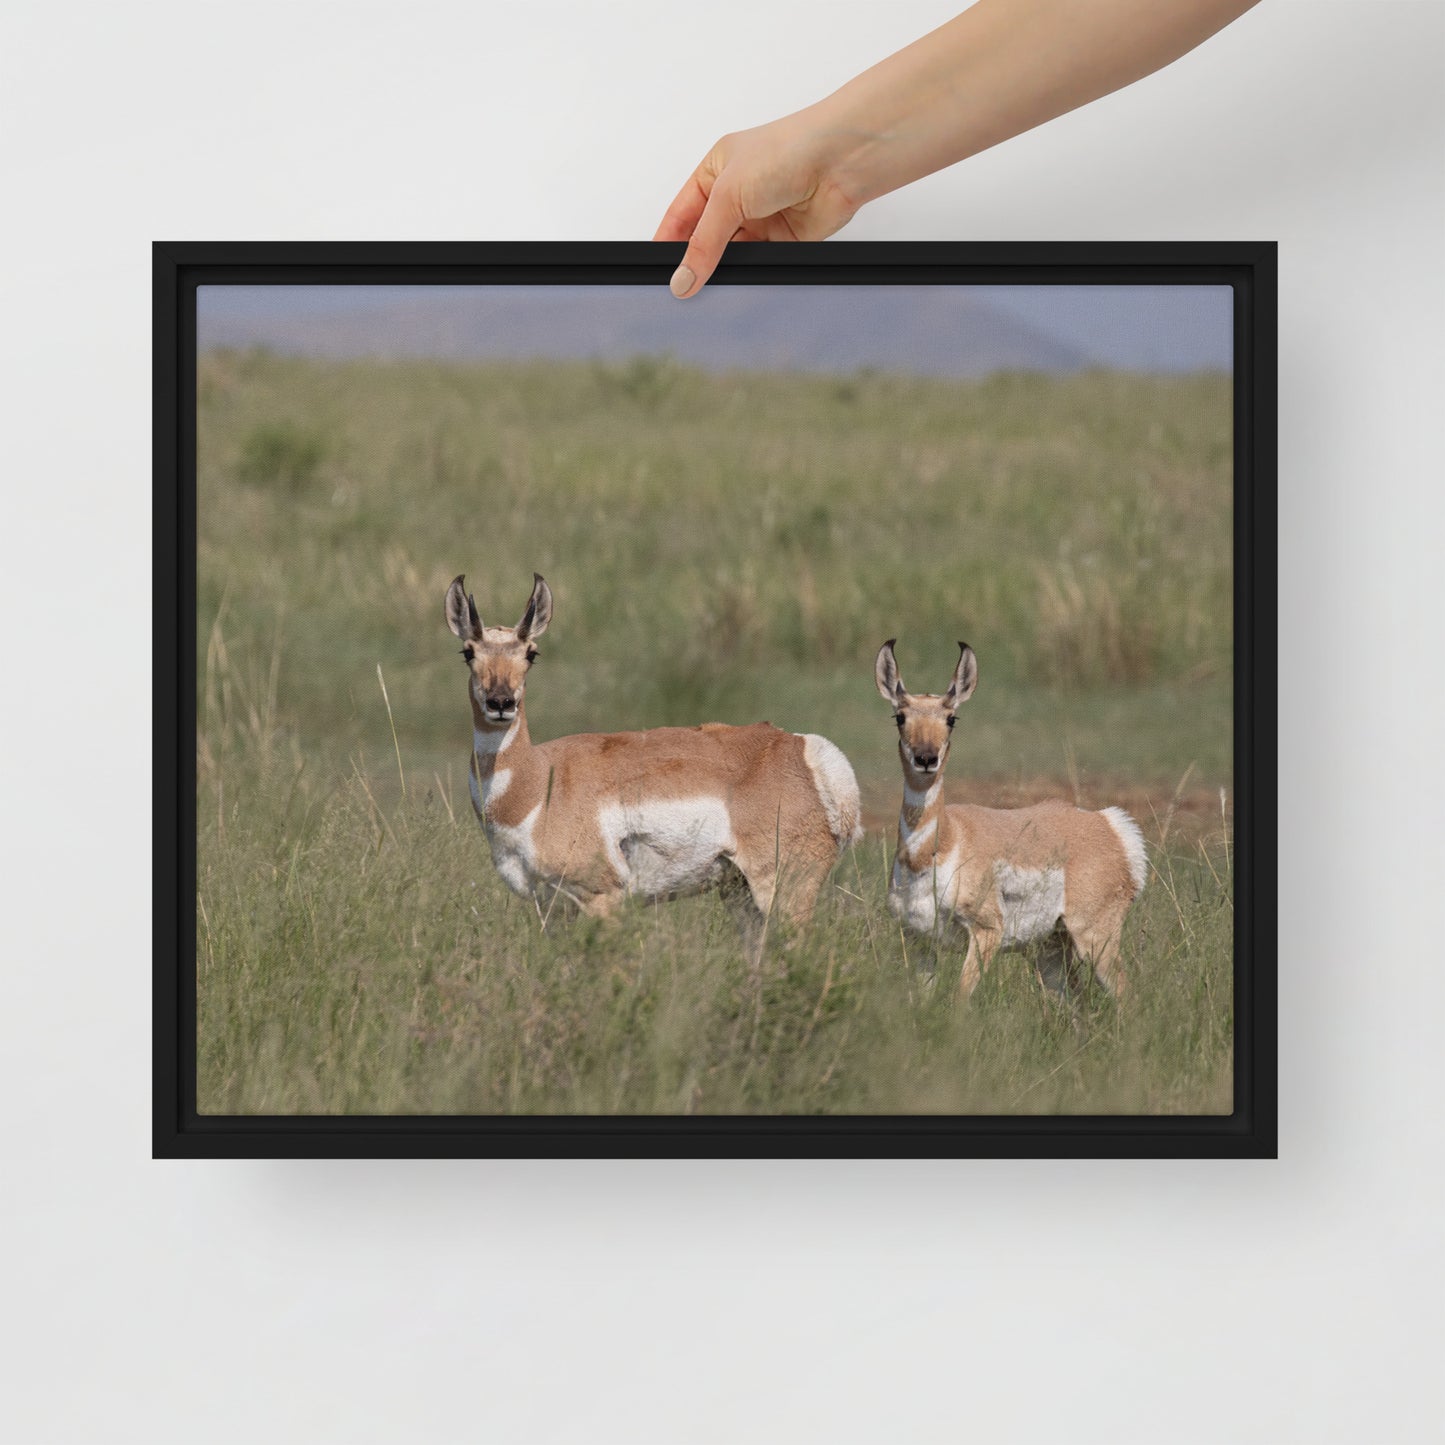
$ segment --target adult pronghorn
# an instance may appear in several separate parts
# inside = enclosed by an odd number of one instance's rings
[[[1122,922],[1146,879],[1146,849],[1137,823],[1119,807],[1090,812],[1054,800],[1014,810],[942,804],[942,777],[958,709],[973,693],[979,675],[975,654],[964,642],[951,683],[943,695],[911,694],[902,683],[891,640],[881,647],[874,666],[877,688],[894,712],[905,787],[888,901],[891,911],[908,927],[938,939],[960,926],[969,932],[959,989],[970,995],[998,948],[1040,942],[1038,970],[1042,982],[1063,992],[1067,985],[1072,952],[1083,957],[1116,998],[1124,994],[1126,981],[1119,959]]]
[[[470,793],[500,876],[512,891],[548,903],[562,897],[589,915],[604,916],[628,895],[664,900],[720,887],[738,918],[751,960],[761,957],[765,921],[775,909],[795,925],[808,922],[824,879],[845,847],[861,837],[859,795],[853,770],[839,749],[823,737],[785,732],[771,725],[666,727],[637,732],[572,735],[533,745],[524,712],[525,681],[553,612],[552,592],[536,573],[532,595],[516,627],[484,626],[460,575],[447,591],[445,610],[450,629],[463,640],[473,727]]]

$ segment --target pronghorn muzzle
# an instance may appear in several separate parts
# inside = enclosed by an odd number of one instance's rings
[[[489,722],[509,722],[515,718],[517,710],[517,700],[513,694],[489,693],[484,698],[483,709],[484,715]]]

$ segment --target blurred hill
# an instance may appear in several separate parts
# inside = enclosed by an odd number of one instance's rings
[[[657,287],[586,287],[469,288],[335,287],[202,288],[198,322],[201,349],[263,347],[278,354],[340,359],[423,357],[451,361],[539,359],[620,361],[640,355],[664,354],[711,371],[756,370],[834,373],[872,370],[938,377],[974,378],[1005,370],[1069,375],[1093,364],[1083,350],[991,305],[974,291],[916,287],[863,288],[718,286],[684,306]]]

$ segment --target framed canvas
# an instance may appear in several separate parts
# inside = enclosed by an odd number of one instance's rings
[[[1276,1153],[1275,247],[1266,243],[733,245],[706,291],[680,304],[666,290],[681,249],[653,244],[157,244],[154,250],[155,785],[154,1152],[157,1156],[1257,1156]]]

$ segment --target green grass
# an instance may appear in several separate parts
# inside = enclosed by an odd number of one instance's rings
[[[205,1112],[784,1111],[1227,1111],[1230,1097],[1230,403],[1226,378],[1002,376],[971,385],[895,378],[711,377],[653,359],[626,367],[315,363],[247,353],[203,357],[199,380],[199,1090]],[[1020,788],[1130,804],[1155,846],[1156,872],[1124,940],[1134,988],[1127,1010],[1091,993],[1075,1022],[1041,995],[1023,958],[1004,955],[966,1008],[951,1003],[960,959],[946,954],[932,988],[882,902],[892,841],[875,832],[836,871],[815,927],[750,984],[723,908],[712,898],[630,911],[618,925],[549,927],[497,880],[464,788],[469,726],[463,669],[441,613],[446,582],[463,570],[488,621],[515,622],[537,569],[549,577],[557,612],[527,694],[533,736],[715,719],[825,732],[846,750],[877,813],[897,808],[895,732],[872,686],[872,655],[893,635],[906,681],[919,691],[942,688],[964,637],[980,655],[981,685],[961,718],[948,780],[950,797],[1008,801]]]
[[[924,986],[927,949],[901,934],[883,905],[892,846],[872,836],[838,868],[814,929],[790,949],[772,952],[760,991],[749,982],[726,910],[712,898],[631,910],[618,924],[574,923],[542,930],[535,906],[509,894],[495,875],[466,803],[423,787],[383,814],[359,780],[336,790],[310,813],[280,771],[205,825],[200,886],[200,1071],[206,1112],[756,1112],[1229,1111],[1230,931],[1227,866],[1222,857],[1168,858],[1131,917],[1124,952],[1136,987],[1125,1012],[1095,991],[1082,1005],[1080,1029],[1037,985],[1022,955],[1002,955],[966,1008],[952,1004],[960,959],[946,954],[932,988]]]

